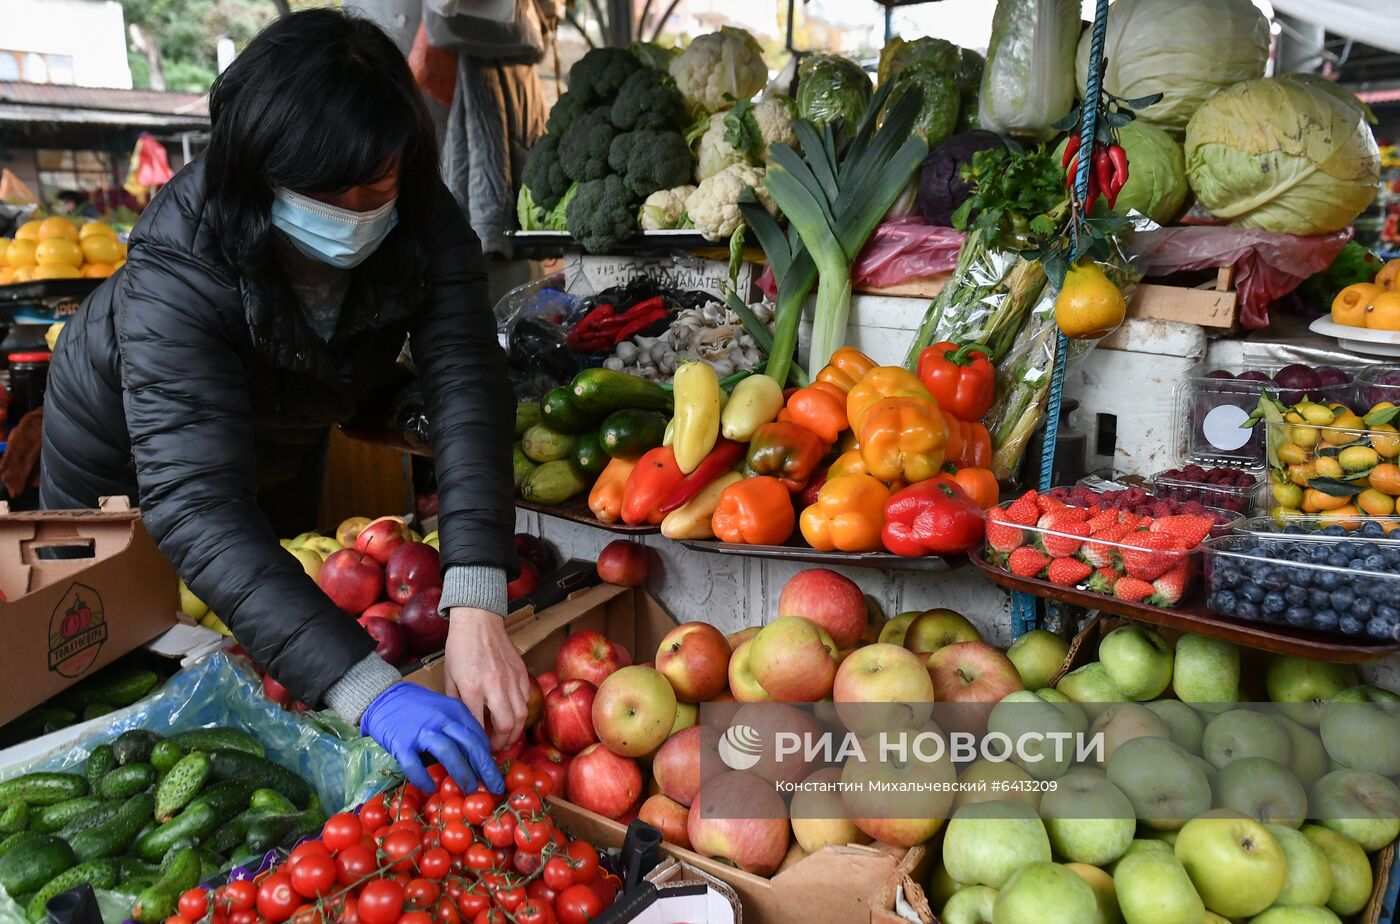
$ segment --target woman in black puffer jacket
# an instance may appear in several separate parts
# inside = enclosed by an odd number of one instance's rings
[[[209,149],[158,193],[131,234],[128,262],[93,294],[66,327],[53,359],[46,399],[41,498],[48,508],[93,507],[104,494],[138,496],[145,525],[196,595],[209,603],[259,664],[307,704],[331,706],[389,748],[422,787],[421,751],[436,755],[455,775],[492,774],[480,721],[490,714],[498,746],[516,737],[523,726],[528,682],[524,666],[502,627],[507,572],[514,568],[511,460],[513,401],[488,299],[479,243],[439,178],[433,129],[402,54],[374,25],[327,9],[286,16],[259,35],[217,81],[210,98],[212,129]],[[449,699],[401,682],[397,671],[373,654],[374,643],[354,619],[336,608],[277,541],[314,521],[328,431],[390,381],[406,337],[422,382],[438,476],[444,613],[451,623],[446,655]]]

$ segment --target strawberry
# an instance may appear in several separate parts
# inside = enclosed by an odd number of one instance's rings
[[[1127,527],[1115,525],[1093,532],[1089,541],[1085,542],[1080,551],[1081,557],[1096,569],[1111,566],[1118,548],[1117,543],[1129,532]]]
[[[1180,539],[1169,534],[1141,531],[1130,533],[1123,538],[1120,554],[1127,575],[1147,581],[1154,580],[1182,560],[1185,549]]]
[[[1064,586],[1074,586],[1091,574],[1093,570],[1089,565],[1075,558],[1061,557],[1053,560],[1048,568],[1047,578],[1052,583]]]
[[[1131,529],[1144,525],[1143,518],[1127,510],[1120,510],[1118,513],[1118,523]]]
[[[1035,526],[1041,514],[1037,503],[1038,493],[1034,490],[1030,490],[1008,506],[1006,510],[1008,518],[1011,522],[1021,526]]]
[[[1149,527],[1149,531],[1169,534],[1180,538],[1187,548],[1194,548],[1206,538],[1215,526],[1212,518],[1198,515],[1179,514],[1154,519]]]
[[[1095,571],[1088,584],[1089,590],[1109,595],[1122,576],[1117,570],[1111,567],[1100,567]]]
[[[1035,499],[1039,512],[1043,514],[1066,507],[1067,505],[1055,498],[1045,495],[1037,495]]]
[[[1009,570],[1014,574],[1025,577],[1037,577],[1050,562],[1049,558],[1038,550],[1031,546],[1022,546],[1011,553],[1008,562]]]
[[[1046,553],[1053,557],[1065,557],[1075,555],[1080,549],[1083,539],[1088,537],[1090,532],[1087,524],[1067,508],[1044,514],[1037,522],[1037,527],[1043,531],[1040,535],[1040,542]]]
[[[1012,552],[1026,542],[1023,531],[1011,522],[1007,511],[998,507],[992,507],[986,513],[986,539],[989,546],[999,552]]]
[[[1096,534],[1109,527],[1115,527],[1119,525],[1118,511],[1112,510],[1098,512],[1092,506],[1090,516],[1087,521],[1092,534]]]
[[[1131,577],[1122,577],[1113,585],[1113,597],[1129,602],[1139,602],[1150,596],[1154,591],[1153,585],[1146,581]]]
[[[1167,607],[1175,605],[1181,598],[1185,592],[1189,577],[1189,559],[1185,558],[1151,583],[1154,593],[1145,601],[1153,605]]]

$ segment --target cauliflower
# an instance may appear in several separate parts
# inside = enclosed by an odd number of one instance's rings
[[[700,140],[697,151],[695,177],[698,182],[715,175],[732,165],[745,162],[745,155],[727,140],[726,112],[717,112],[709,117],[708,126]]]
[[[765,172],[763,168],[742,163],[732,165],[719,173],[704,179],[686,201],[686,212],[695,227],[707,240],[716,241],[729,238],[742,221],[737,199],[745,188],[752,187],[759,200],[770,213],[776,213],[776,206],[763,184]]]
[[[668,189],[659,190],[650,194],[643,203],[640,214],[640,223],[643,230],[671,230],[685,227],[689,224],[686,208],[687,199],[697,188],[692,185],[683,185]]]
[[[725,26],[718,32],[699,36],[678,56],[670,64],[670,73],[685,98],[709,112],[718,112],[732,107],[736,100],[749,99],[765,85],[767,73],[760,46],[751,34],[741,29]]]
[[[785,97],[774,97],[754,104],[742,99],[731,111],[711,114],[707,129],[701,139],[697,154],[696,180],[703,180],[720,172],[732,164],[745,162],[761,166],[769,157],[769,146],[774,143],[783,143],[796,149],[797,141],[792,126],[795,110],[791,100]]]
[[[770,158],[769,149],[773,143],[782,143],[796,149],[797,141],[792,125],[795,114],[795,105],[790,98],[783,96],[774,96],[762,100],[752,106],[749,111],[757,128],[762,141],[762,158],[766,161]]]

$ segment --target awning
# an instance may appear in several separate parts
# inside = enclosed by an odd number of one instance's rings
[[[1275,11],[1308,22],[1323,26],[1328,32],[1400,55],[1400,21],[1395,0],[1269,0]]]

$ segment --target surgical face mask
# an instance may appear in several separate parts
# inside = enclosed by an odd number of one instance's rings
[[[348,269],[357,266],[373,253],[397,224],[396,198],[371,211],[359,212],[335,207],[287,189],[278,188],[275,193],[271,214],[273,224],[291,239],[301,252],[314,259],[336,267]]]

